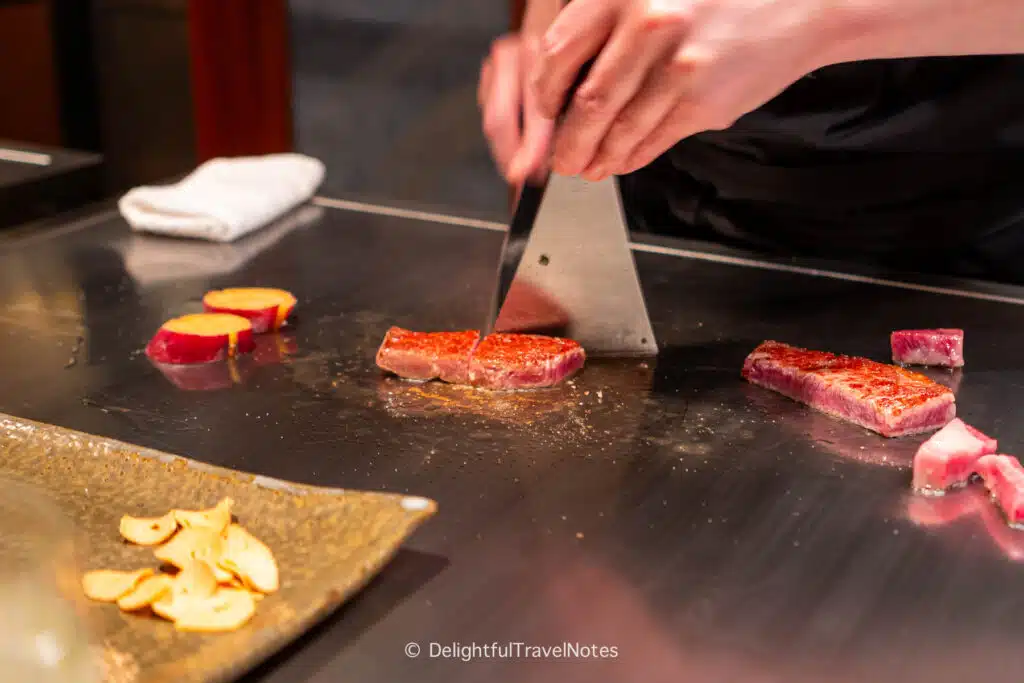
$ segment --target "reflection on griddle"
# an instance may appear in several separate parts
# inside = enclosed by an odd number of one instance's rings
[[[587,417],[596,413],[624,413],[617,418],[624,423],[637,417],[644,400],[649,392],[653,373],[646,362],[626,361],[622,362],[591,362],[580,375],[561,385],[547,389],[524,391],[496,392],[437,382],[412,382],[388,376],[380,378],[377,393],[386,411],[396,417],[428,417],[440,415],[467,415],[495,421],[530,425],[538,421],[562,420]]]
[[[265,366],[283,363],[299,351],[295,335],[287,333],[272,333],[272,334],[255,335],[255,347],[250,356],[253,363],[257,366]]]
[[[939,496],[924,496],[908,492],[906,506],[906,515],[911,522],[919,526],[933,528],[942,528],[962,519],[973,518],[975,525],[979,522],[999,550],[1006,558],[1018,562],[1024,561],[1024,531],[1013,529],[983,487],[974,485]]]
[[[532,333],[553,336],[566,336],[567,327],[570,321],[568,313],[550,294],[534,284],[520,278],[513,281],[494,327],[496,332]]]
[[[256,335],[254,349],[251,353],[219,361],[200,364],[167,364],[149,361],[169,381],[177,388],[186,391],[213,391],[229,389],[236,385],[242,385],[249,381],[260,367],[282,364],[297,352],[297,344],[293,336],[280,333]]]
[[[830,453],[841,458],[878,466],[901,467],[909,466],[918,447],[926,436],[889,439],[863,428],[826,415],[776,393],[748,384],[745,393],[748,399],[765,414],[768,419],[796,438],[806,439],[821,446]]]
[[[496,420],[528,421],[553,413],[564,413],[572,410],[579,402],[579,396],[573,384],[546,390],[515,392],[489,392],[467,387],[436,382],[415,383],[389,377],[381,380],[378,393],[388,413],[400,417],[425,417],[438,414],[473,414]]]
[[[954,394],[958,393],[963,376],[963,372],[962,368],[949,369],[939,368],[920,368],[914,367],[909,369],[924,375],[930,379],[950,389]]]
[[[228,389],[237,384],[242,384],[251,366],[239,362],[234,358],[221,361],[199,364],[166,364],[149,361],[156,368],[177,388],[186,391],[212,391]]]

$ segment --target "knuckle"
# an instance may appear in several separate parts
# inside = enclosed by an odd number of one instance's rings
[[[690,76],[709,68],[713,62],[714,56],[709,52],[705,50],[690,49],[679,52],[670,59],[667,68],[672,75],[681,77]]]
[[[680,56],[676,56],[669,60],[665,67],[666,75],[673,80],[678,79],[687,78],[693,75],[697,70],[696,66],[692,60],[686,57]]]
[[[643,0],[641,14],[641,28],[646,31],[652,31],[664,28],[675,28],[687,26],[692,22],[693,16],[692,3],[680,2],[680,0]]]
[[[518,39],[514,36],[507,35],[497,38],[492,42],[488,60],[493,61],[506,58],[510,56],[516,51],[518,44]]]
[[[627,152],[631,142],[637,138],[639,133],[639,125],[631,117],[625,116],[615,121],[609,129],[606,139],[605,144],[609,151],[614,154]]]
[[[611,94],[609,88],[601,82],[588,80],[578,89],[573,102],[574,106],[578,108],[581,113],[589,117],[598,116],[608,111],[611,105]]]

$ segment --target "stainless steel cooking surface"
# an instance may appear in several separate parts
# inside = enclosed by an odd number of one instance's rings
[[[1024,422],[1015,418],[1024,397],[1024,355],[1020,353],[1024,291],[991,287],[911,288],[754,261],[677,245],[644,246],[635,256],[661,353],[655,361],[595,362],[571,386],[519,402],[490,402],[382,379],[373,365],[373,351],[389,325],[438,330],[475,325],[485,315],[501,233],[457,224],[327,208],[318,220],[295,227],[231,267],[213,271],[184,258],[178,279],[152,268],[154,252],[168,263],[183,243],[131,235],[120,219],[100,216],[0,247],[0,411],[183,454],[215,464],[325,486],[416,492],[439,501],[439,513],[366,591],[318,630],[250,678],[252,682],[535,681],[722,681],[1017,682],[1024,662],[1024,565],[1011,537],[1000,545],[977,513],[940,526],[918,527],[908,517],[909,459],[919,439],[889,441],[813,413],[739,379],[741,360],[763,338],[886,359],[891,328],[956,325],[966,329],[967,368],[958,378],[959,414],[1018,453],[1024,443]],[[240,385],[222,391],[179,391],[139,351],[162,320],[197,308],[207,288],[248,284],[289,287],[301,301],[291,361],[258,366]],[[439,657],[437,648],[511,642],[541,647],[569,644],[614,648],[615,657],[560,661],[520,646],[520,657]]]

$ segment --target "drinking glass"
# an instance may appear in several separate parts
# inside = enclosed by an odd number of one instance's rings
[[[87,622],[79,568],[74,527],[53,502],[40,492],[17,482],[0,479],[0,673],[2,680],[23,683],[100,683],[100,672]]]

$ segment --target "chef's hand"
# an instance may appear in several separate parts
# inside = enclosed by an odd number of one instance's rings
[[[543,170],[549,158],[554,129],[554,120],[543,115],[527,79],[535,64],[540,37],[517,33],[504,36],[494,42],[490,53],[482,66],[478,88],[478,101],[482,114],[483,128],[493,156],[500,171],[511,184],[518,185],[530,174]]]
[[[728,128],[739,117],[759,107],[806,74],[829,63],[831,45],[850,30],[840,18],[836,0],[572,0],[543,34],[530,78],[541,110],[530,115],[543,122],[545,136],[550,132],[550,121],[557,113],[576,74],[587,60],[597,57],[589,75],[579,89],[553,141],[553,171],[566,175],[582,174],[592,180],[633,171],[648,164],[680,140],[702,131]],[[532,152],[522,158],[530,162],[536,158]]]

